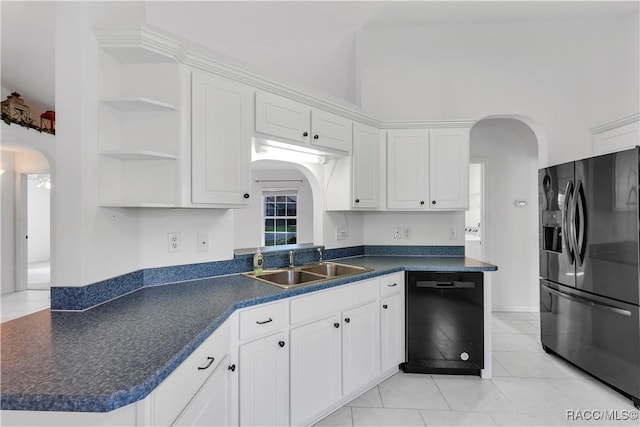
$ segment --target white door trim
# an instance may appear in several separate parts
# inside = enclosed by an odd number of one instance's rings
[[[487,203],[488,199],[487,195],[489,187],[487,178],[488,174],[487,172],[489,165],[489,157],[470,157],[470,164],[481,164],[481,217],[480,221],[481,225],[480,230],[481,252],[481,261],[490,262],[489,242],[487,242],[486,236],[488,236],[489,222],[489,213],[487,209]]]
[[[16,213],[15,248],[15,263],[16,291],[23,291],[28,289],[28,277],[27,273],[28,267],[28,242],[26,237],[28,232],[28,175],[32,173],[20,173],[19,178],[16,183],[16,191],[15,195]]]

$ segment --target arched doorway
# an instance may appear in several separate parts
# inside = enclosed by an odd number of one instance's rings
[[[471,163],[482,163],[484,167],[484,213],[483,217],[484,255],[485,260],[499,266],[499,270],[493,274],[492,281],[493,290],[492,303],[493,311],[536,312],[539,306],[538,283],[539,270],[538,261],[538,247],[537,170],[539,166],[539,156],[543,154],[544,135],[530,125],[530,120],[515,116],[492,116],[479,121],[472,127],[470,143]]]
[[[2,276],[1,280],[2,300],[2,322],[49,306],[49,292],[52,282],[52,222],[53,181],[50,155],[18,143],[14,145],[4,142],[0,152],[2,174],[0,178],[2,187],[2,199],[0,207],[2,221],[1,232]]]

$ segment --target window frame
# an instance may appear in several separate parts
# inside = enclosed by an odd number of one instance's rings
[[[298,240],[298,204],[299,200],[298,189],[263,189],[262,194],[261,236],[263,247],[276,247],[297,244]],[[274,230],[270,232],[274,234],[273,244],[267,244],[266,233],[267,235],[266,222],[270,219],[274,221]],[[274,200],[274,215],[267,215],[267,209],[268,197],[285,197],[285,201],[278,201]],[[295,242],[288,242],[288,234],[294,233],[288,230],[290,220],[295,220]],[[285,215],[276,215],[278,203],[285,205]],[[285,231],[277,231],[277,220],[285,220]],[[288,215],[289,211],[286,207],[291,204],[295,206],[295,215]],[[285,243],[281,244],[277,244],[279,234],[284,234],[285,238]],[[295,197],[295,202],[288,201],[288,197]]]

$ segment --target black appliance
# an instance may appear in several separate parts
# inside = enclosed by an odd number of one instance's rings
[[[483,277],[482,272],[407,272],[406,281],[406,333],[407,361],[400,366],[404,372],[415,373],[434,373],[479,374],[484,365],[484,354]]]
[[[539,171],[540,231],[540,312],[542,345],[545,351],[555,353],[632,398],[634,405],[640,408],[640,329],[639,224],[638,195],[639,147],[633,149],[545,168]]]

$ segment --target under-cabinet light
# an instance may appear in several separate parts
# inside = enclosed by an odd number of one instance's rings
[[[280,160],[292,162],[314,163],[318,163],[322,164],[326,163],[326,158],[323,156],[311,153],[304,152],[289,148],[278,147],[270,145],[259,144],[257,148],[257,153],[267,154],[276,157],[276,160]]]

